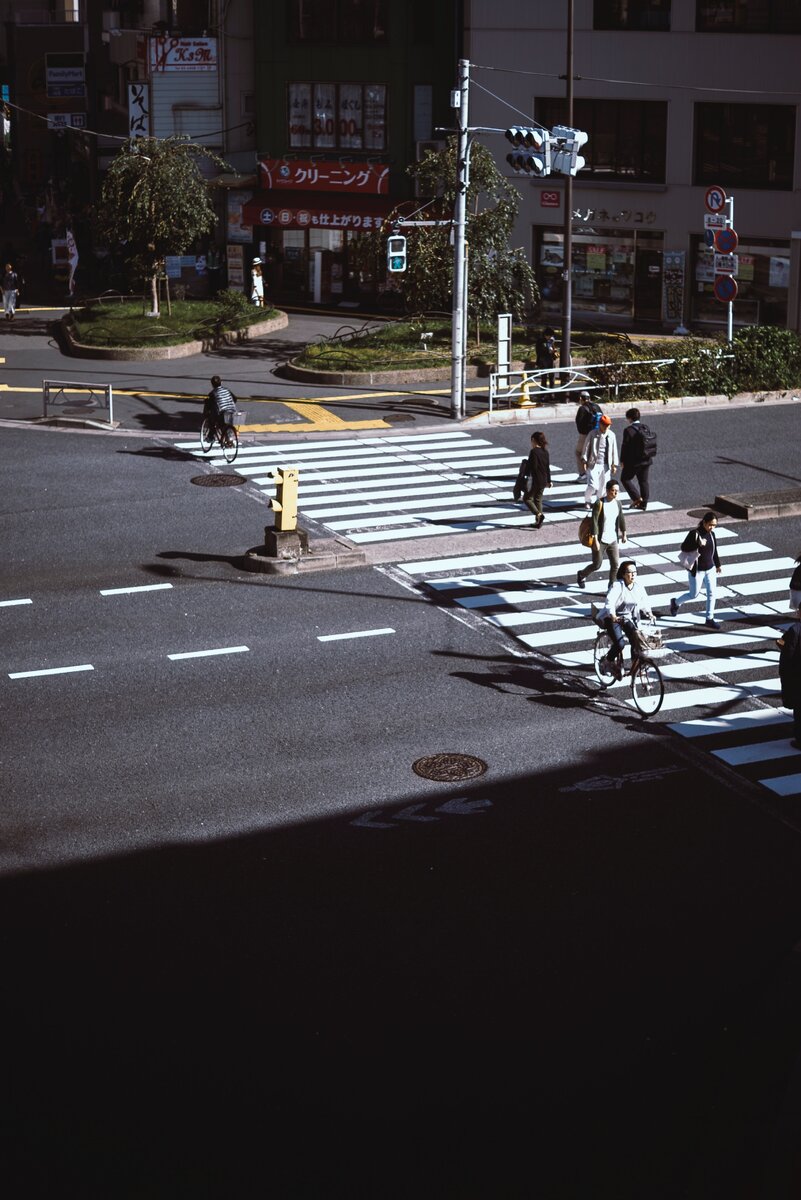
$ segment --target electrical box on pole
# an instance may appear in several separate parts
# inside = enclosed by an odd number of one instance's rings
[[[505,131],[505,136],[516,149],[515,153],[507,155],[507,161],[515,172],[535,175],[541,177],[547,176],[551,171],[551,154],[550,135],[548,130],[534,127],[512,126]]]
[[[388,237],[387,248],[387,268],[390,273],[396,273],[405,272],[407,268],[407,240],[405,236],[401,235],[392,235]]]

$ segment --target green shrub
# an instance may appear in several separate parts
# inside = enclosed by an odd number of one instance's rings
[[[801,340],[794,331],[771,326],[742,328],[735,336],[732,347],[734,355],[734,376],[738,391],[781,390],[794,388],[801,384]]]
[[[221,327],[226,328],[246,323],[246,319],[252,319],[253,313],[253,306],[241,290],[228,289],[218,293],[214,300],[215,316]]]
[[[690,337],[665,344],[665,356],[675,360],[667,369],[667,391],[670,396],[706,395],[724,393],[731,396],[737,390],[728,345],[721,341],[711,342]]]

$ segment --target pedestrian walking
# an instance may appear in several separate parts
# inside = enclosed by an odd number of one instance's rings
[[[617,471],[619,464],[618,446],[615,436],[611,429],[611,420],[606,414],[602,414],[599,419],[598,427],[587,435],[582,452],[582,467],[586,475],[585,507],[589,512],[594,502],[603,498],[608,481]]]
[[[681,605],[696,598],[702,585],[706,593],[706,627],[720,629],[720,623],[715,619],[716,589],[717,576],[722,573],[715,532],[717,525],[717,518],[713,512],[707,511],[698,526],[688,532],[681,546],[682,555],[687,556],[684,561],[688,571],[688,590],[679,597],[670,599],[670,614],[675,618]]]
[[[794,725],[794,738],[790,744],[796,749],[801,750],[801,604],[795,610],[796,620],[776,643],[780,649],[779,668],[782,707],[792,709]]]
[[[575,422],[578,436],[575,448],[575,457],[577,472],[577,481],[585,481],[585,474],[582,464],[584,447],[587,436],[598,424],[599,419],[602,414],[602,409],[591,397],[589,391],[584,390],[579,393],[578,407],[575,416]]]
[[[260,307],[264,307],[264,284],[262,272],[262,261],[259,257],[255,257],[252,261],[251,278],[251,303]]]
[[[550,326],[545,328],[536,345],[536,364],[537,368],[550,371],[554,368],[556,348],[554,329]],[[550,374],[541,378],[540,382],[542,387],[555,387],[555,376]]]
[[[19,278],[11,263],[6,262],[2,282],[3,305],[6,320],[14,320],[19,290]]]
[[[633,407],[626,412],[627,426],[623,432],[620,451],[621,467],[621,482],[631,499],[633,507],[645,512],[650,497],[649,474],[653,459],[656,453],[656,437],[648,427],[642,423],[640,409]]]
[[[590,566],[578,571],[576,580],[578,587],[584,589],[586,579],[601,567],[605,555],[609,561],[609,573],[608,586],[611,588],[617,577],[619,565],[619,544],[627,541],[625,519],[618,499],[619,487],[617,480],[610,479],[606,485],[604,498],[596,501],[592,510],[592,535],[591,547],[593,556]]]
[[[801,555],[796,560],[796,567],[791,578],[789,583],[790,595],[790,605],[791,611],[795,612],[801,605]]]
[[[523,461],[514,489],[514,499],[518,501],[522,497],[524,503],[536,518],[534,528],[540,528],[544,522],[543,505],[542,506],[544,489],[551,487],[550,465],[547,439],[543,431],[535,431],[531,436],[531,450],[527,460]]]

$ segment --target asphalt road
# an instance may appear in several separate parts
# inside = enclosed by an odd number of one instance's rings
[[[584,1196],[612,1181],[618,1196],[793,1196],[798,1113],[791,1086],[799,1045],[799,835],[668,734],[565,683],[565,676],[517,654],[500,633],[464,621],[377,569],[278,579],[243,573],[237,559],[271,518],[249,488],[203,488],[191,481],[206,472],[153,439],[4,428],[3,598],[32,601],[4,607],[0,701],[4,739],[0,838],[4,1029],[10,1031],[4,1089],[6,1172],[14,1195],[213,1196],[267,1191],[279,1195]],[[771,409],[755,437],[753,411],[660,419],[659,495],[687,511],[717,490],[795,476],[792,406]],[[480,779],[445,784],[419,778],[412,763],[435,752],[466,752],[488,764]],[[795,522],[771,522],[753,532],[794,556]],[[569,462],[571,427],[553,426],[554,457]],[[518,449],[529,431],[490,435]],[[26,674],[65,666],[93,669],[54,675]]]

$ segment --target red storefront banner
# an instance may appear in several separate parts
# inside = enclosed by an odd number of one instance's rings
[[[307,194],[271,190],[258,193],[243,206],[243,224],[290,229],[323,228],[357,231],[372,231],[380,228],[386,218],[397,205],[389,198],[355,195],[319,195],[311,197]]]
[[[387,195],[389,186],[389,167],[379,164],[360,162],[350,162],[344,159],[332,160],[309,160],[264,158],[259,161],[261,186],[266,190],[281,189],[333,191],[341,191],[350,194]]]

